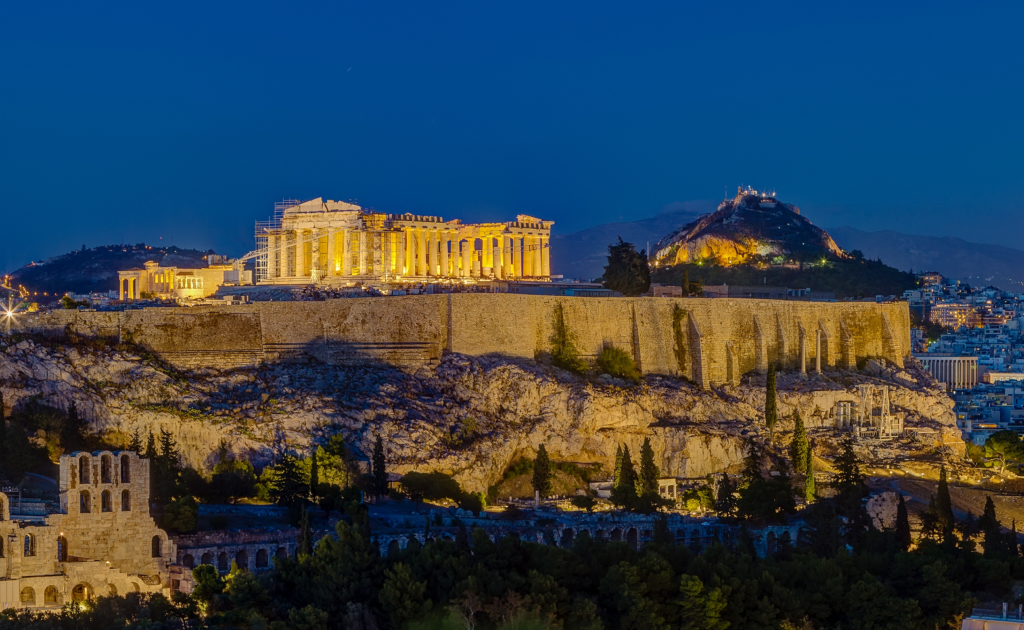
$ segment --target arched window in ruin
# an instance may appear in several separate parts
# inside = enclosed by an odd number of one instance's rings
[[[400,544],[398,540],[391,540],[388,545],[387,550],[387,556],[390,557],[396,556],[400,551]]]
[[[287,551],[285,547],[279,547],[275,553],[275,556],[279,558],[287,558]]]
[[[131,583],[131,588],[132,592],[140,592],[140,587],[138,583],[134,582]]]
[[[21,590],[20,595],[20,601],[22,605],[27,606],[34,606],[36,603],[36,597],[34,589],[31,587],[26,587]]]
[[[89,600],[92,595],[92,590],[88,584],[84,583],[80,583],[72,589],[72,600],[75,602],[83,602]]]
[[[118,595],[118,591],[115,585],[113,584],[108,584],[108,596],[111,597],[115,597]]]
[[[201,555],[201,564],[206,565],[212,565],[212,554],[208,552]]]
[[[89,484],[89,478],[90,458],[86,454],[79,457],[79,483],[84,484]]]
[[[152,537],[152,557],[157,558],[162,557],[162,542],[160,537],[161,536],[157,535]]]
[[[218,557],[218,571],[223,572],[228,571],[228,556],[226,552],[221,552]]]
[[[80,513],[84,514],[91,512],[91,498],[88,491],[80,491]]]
[[[244,550],[240,550],[236,555],[235,562],[240,569],[246,569],[247,571],[249,565],[247,552]]]
[[[112,512],[112,503],[111,494],[109,490],[104,490],[101,494],[101,512]]]
[[[638,537],[638,533],[636,528],[630,528],[627,533],[627,537],[626,541],[629,546],[635,549],[637,546]]]
[[[51,585],[46,587],[44,594],[44,605],[49,606],[56,606],[60,604],[59,592],[55,586]]]
[[[131,506],[130,491],[126,489],[121,492],[121,510],[126,512],[131,510]]]
[[[106,454],[101,457],[101,483],[113,483],[112,459],[111,456]]]
[[[268,551],[264,549],[260,549],[257,551],[255,564],[256,568],[264,568],[268,567]]]
[[[191,554],[187,554],[183,557],[182,562],[183,566],[190,569],[194,568],[194,558]]]
[[[127,454],[120,456],[120,465],[121,471],[120,477],[121,483],[130,483],[131,474],[130,471],[130,458]]]
[[[26,534],[24,538],[24,556],[35,556],[36,550],[35,540],[35,536],[31,534]]]
[[[68,546],[67,539],[63,536],[59,536],[57,540],[57,556],[58,562],[66,562],[68,555]]]

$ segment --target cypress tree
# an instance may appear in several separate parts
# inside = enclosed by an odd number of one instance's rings
[[[300,523],[300,538],[298,551],[299,555],[311,555],[312,551],[312,537],[309,518],[309,511],[303,507]]]
[[[631,460],[631,456],[629,450],[628,445],[624,445],[623,450],[622,465],[620,475],[620,486],[625,487],[633,487],[635,491],[636,474],[635,469]]]
[[[776,388],[776,376],[774,364],[769,364],[766,385],[765,416],[765,424],[772,436],[774,427],[778,420],[778,412]]]
[[[541,444],[538,449],[537,456],[534,461],[532,484],[533,489],[543,498],[547,497],[551,492],[551,484],[552,473],[550,460],[544,444]]]
[[[294,457],[286,454],[274,468],[275,477],[273,488],[273,495],[279,506],[289,507],[297,503],[306,494],[307,485],[302,478],[301,472]]]
[[[716,511],[720,514],[727,516],[731,516],[735,511],[736,505],[735,492],[735,488],[730,479],[728,474],[724,474],[721,483],[719,484],[716,499]]]
[[[310,496],[316,498],[318,495],[319,475],[318,468],[317,449],[314,447],[312,454],[310,472],[310,480],[309,484],[310,492]]]
[[[681,286],[682,290],[682,295],[687,297],[690,296],[690,283],[689,278],[688,269],[684,268],[683,273]]]
[[[375,442],[372,457],[372,471],[374,490],[377,497],[386,496],[388,492],[388,481],[384,448],[382,439],[378,433]]]
[[[804,473],[806,470],[806,463],[809,450],[808,439],[802,418],[796,409],[793,414],[794,420],[794,432],[790,448],[790,454],[793,465],[794,471],[798,473]]]
[[[938,523],[939,528],[944,538],[947,538],[952,535],[955,523],[948,485],[946,468],[942,466],[939,479],[936,500]]]
[[[808,445],[806,453],[804,469],[805,473],[805,500],[809,503],[815,502],[816,497],[816,483],[814,475],[813,462],[813,455],[812,448]]]
[[[617,447],[613,478],[613,488],[620,485],[622,465],[623,461],[623,448],[621,443]]]
[[[1018,542],[1018,537],[1016,529],[1016,521],[1013,519],[1010,531],[1006,535],[1006,551],[1009,556],[1014,558],[1019,556],[1020,554]]]
[[[903,495],[900,492],[897,509],[895,528],[896,539],[901,550],[907,551],[912,543],[911,532],[907,509]]]
[[[654,453],[649,438],[645,438],[641,451],[640,471],[637,480],[637,494],[641,496],[658,496],[658,480],[660,472],[654,461]]]

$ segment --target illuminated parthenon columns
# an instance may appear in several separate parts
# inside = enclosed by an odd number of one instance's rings
[[[544,280],[550,277],[550,232],[552,223],[520,214],[514,222],[469,224],[434,216],[394,215],[368,212],[353,204],[317,199],[281,208],[276,220],[257,225],[257,254],[262,256],[257,265],[257,282],[289,284],[307,283],[314,274],[321,281],[348,278],[363,282],[429,278],[518,280],[526,278]]]

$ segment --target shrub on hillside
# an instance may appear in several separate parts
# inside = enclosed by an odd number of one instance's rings
[[[598,366],[601,371],[616,378],[620,378],[635,382],[640,381],[640,373],[632,357],[625,351],[619,348],[611,347],[606,347],[601,353],[597,360]]]

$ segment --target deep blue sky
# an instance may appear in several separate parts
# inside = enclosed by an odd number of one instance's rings
[[[120,242],[172,243],[239,254],[251,249],[253,225],[282,197],[353,199],[383,211],[439,214],[471,221],[505,219],[522,212],[554,220],[560,234],[611,220],[645,217],[676,201],[718,198],[741,183],[773,188],[817,223],[950,236],[1020,247],[1024,231],[1024,59],[1020,32],[1024,2],[972,3],[666,3],[365,3],[311,7],[298,3],[0,3],[0,265],[8,269],[78,247]]]

